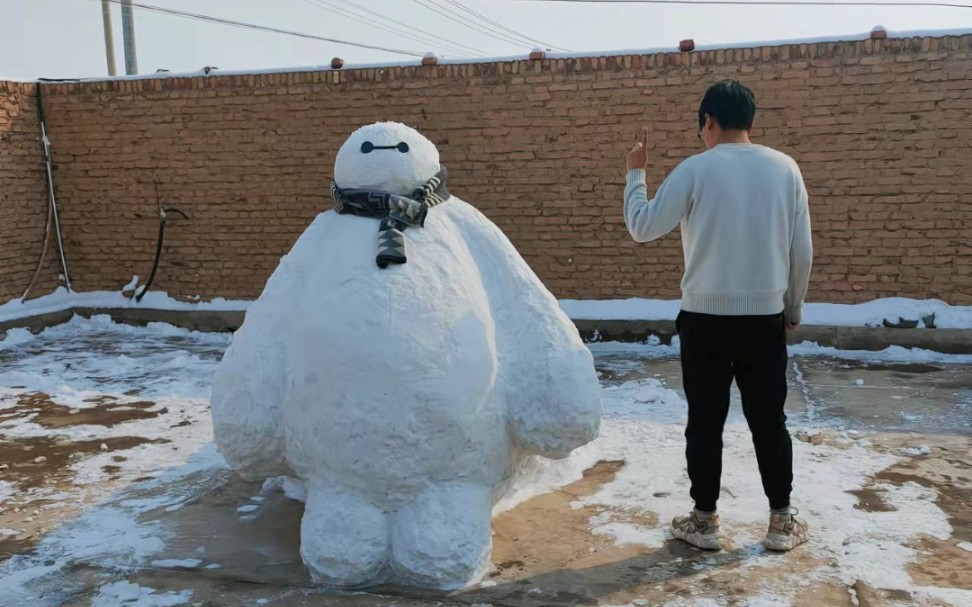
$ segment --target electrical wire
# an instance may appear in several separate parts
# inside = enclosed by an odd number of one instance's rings
[[[447,2],[487,23],[492,25],[500,29],[515,35],[532,44],[537,44],[550,49],[568,52],[573,52],[569,49],[558,46],[530,37],[491,19],[480,13],[468,7],[458,0],[446,0]]]
[[[414,31],[430,37],[438,41],[445,42],[456,47],[460,47],[479,54],[486,54],[481,50],[471,46],[445,38],[435,33],[424,30],[407,23],[392,18],[370,9],[350,0],[338,0],[338,1],[351,6],[362,12],[367,13],[385,19],[390,22],[401,26],[411,31]]]
[[[391,34],[403,37],[422,44],[441,44],[446,41],[440,39],[425,37],[387,25],[375,19],[357,14],[348,9],[342,7],[326,0],[301,0],[307,4],[324,11],[332,11],[337,14],[349,19],[378,29]],[[466,51],[456,48],[450,48],[449,51],[457,55],[461,55],[467,57],[473,56]]]
[[[816,6],[839,7],[843,6],[852,7],[928,7],[972,9],[972,5],[964,4],[940,2],[885,2],[852,0],[845,2],[826,0],[666,0],[506,0],[517,2],[546,2],[569,3],[606,4],[613,3],[636,4],[705,5],[746,5],[769,6]]]
[[[154,5],[132,2],[130,6],[140,9],[185,18],[192,19],[247,29],[276,33],[337,44],[382,51],[397,54],[419,57],[423,57],[424,53],[414,51],[397,49],[381,46],[354,42],[273,27],[233,20],[197,13],[167,8]],[[114,4],[122,4],[121,0],[107,0]]]
[[[487,29],[466,17],[450,9],[435,3],[434,0],[411,0],[415,3],[448,19],[480,33],[501,41],[507,44],[512,44],[518,46],[522,46],[523,42],[510,36]]]
[[[520,34],[511,35],[504,32],[500,29],[488,24],[480,23],[473,19],[443,4],[443,0],[423,0],[423,3],[427,2],[446,13],[448,18],[485,33],[491,37],[513,43],[519,46],[524,44],[523,40],[516,38]],[[526,44],[533,45],[533,42],[527,41]]]

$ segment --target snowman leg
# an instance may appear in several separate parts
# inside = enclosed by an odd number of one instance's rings
[[[388,559],[388,521],[385,513],[354,494],[335,487],[325,487],[310,481],[307,488],[307,499],[301,525],[301,557],[315,582],[337,588],[349,588],[360,587],[380,582]]]
[[[437,590],[455,590],[474,582],[482,575],[488,565],[491,552],[491,514],[490,493],[487,486],[472,484],[453,484],[449,485],[433,485],[398,512],[393,522],[392,539],[393,572],[403,582]]]

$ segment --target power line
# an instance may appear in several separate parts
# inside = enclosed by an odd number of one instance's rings
[[[426,35],[422,36],[416,29],[414,34],[409,27],[404,31],[391,25],[386,25],[380,21],[367,16],[361,15],[341,6],[325,0],[302,0],[308,5],[324,11],[332,11],[356,22],[365,24],[388,33],[425,44],[442,44],[446,40],[438,39],[434,36]],[[448,48],[449,51],[458,55],[471,56],[468,52],[457,48]]]
[[[435,33],[417,28],[407,23],[382,15],[379,13],[350,0],[338,0],[341,2],[352,6],[364,12],[384,18],[394,23],[414,31],[422,33],[435,39],[443,41],[458,47],[464,48],[480,54],[485,54],[483,50],[442,37]]]
[[[458,23],[468,28],[508,44],[513,44],[520,47],[523,42],[500,32],[493,31],[480,25],[466,17],[446,7],[436,4],[434,0],[411,0],[414,2],[450,20]]]
[[[335,4],[322,0],[302,0],[307,4],[321,10],[335,13],[353,21],[375,28],[390,34],[403,37],[422,44],[429,44],[428,40],[419,37],[383,24],[373,19],[356,14]],[[457,54],[465,54],[459,51],[453,51]]]
[[[513,34],[532,44],[538,44],[545,47],[568,52],[573,52],[568,49],[563,47],[559,47],[523,34],[491,19],[480,13],[468,7],[458,0],[445,0],[463,11],[475,16],[481,20],[505,31]]]
[[[511,0],[519,2],[547,2],[596,4],[601,3],[651,4],[694,5],[750,5],[773,6],[818,6],[839,7],[843,6],[852,7],[935,7],[972,9],[972,5],[938,2],[889,2],[861,1],[855,0],[844,2],[824,0],[685,0]]]
[[[152,5],[132,2],[132,6],[143,10],[175,16],[242,28],[275,33],[338,44],[411,56],[422,57],[424,53],[342,40],[273,27],[221,18],[203,14],[184,11]],[[121,0],[107,0],[114,4],[121,4]]]
[[[447,13],[446,17],[482,32],[494,38],[518,45],[523,45],[524,41],[504,32],[500,29],[488,24],[481,24],[474,20],[449,7],[442,4],[442,0],[423,0],[423,3],[427,1],[438,9]],[[526,44],[533,44],[531,41]],[[519,34],[514,35],[519,36]]]

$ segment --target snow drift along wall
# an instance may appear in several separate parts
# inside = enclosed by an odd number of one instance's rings
[[[47,214],[48,201],[36,101],[36,85],[31,84],[0,81],[0,303],[22,296],[33,274],[41,253]],[[46,261],[33,290],[34,294],[45,294],[55,287],[58,274],[57,255],[52,239]]]
[[[699,151],[695,110],[708,84],[723,78],[738,78],[755,89],[760,105],[755,140],[792,154],[801,164],[810,193],[817,254],[810,299],[849,303],[887,296],[936,297],[958,304],[972,304],[972,36],[839,42],[697,52],[452,65],[279,73],[44,84],[64,229],[76,289],[115,289],[150,270],[158,225],[154,181],[164,204],[178,206],[193,217],[170,221],[157,287],[178,295],[254,298],[279,259],[315,215],[331,206],[328,190],[334,156],[340,144],[355,127],[377,120],[398,120],[417,127],[434,141],[450,171],[450,189],[475,204],[499,224],[550,288],[561,298],[677,297],[682,262],[677,235],[652,245],[636,245],[628,238],[621,215],[624,155],[645,122],[655,135],[649,178],[652,187],[683,158]],[[19,186],[40,197],[43,186],[38,172],[36,187]],[[31,223],[32,243],[40,239],[41,228]]]

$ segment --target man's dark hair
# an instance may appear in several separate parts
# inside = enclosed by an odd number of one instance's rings
[[[754,94],[749,88],[737,81],[731,80],[725,80],[711,86],[706,92],[700,105],[698,116],[700,129],[705,126],[705,115],[710,115],[719,125],[723,130],[748,130],[752,126],[756,111],[756,103]]]

